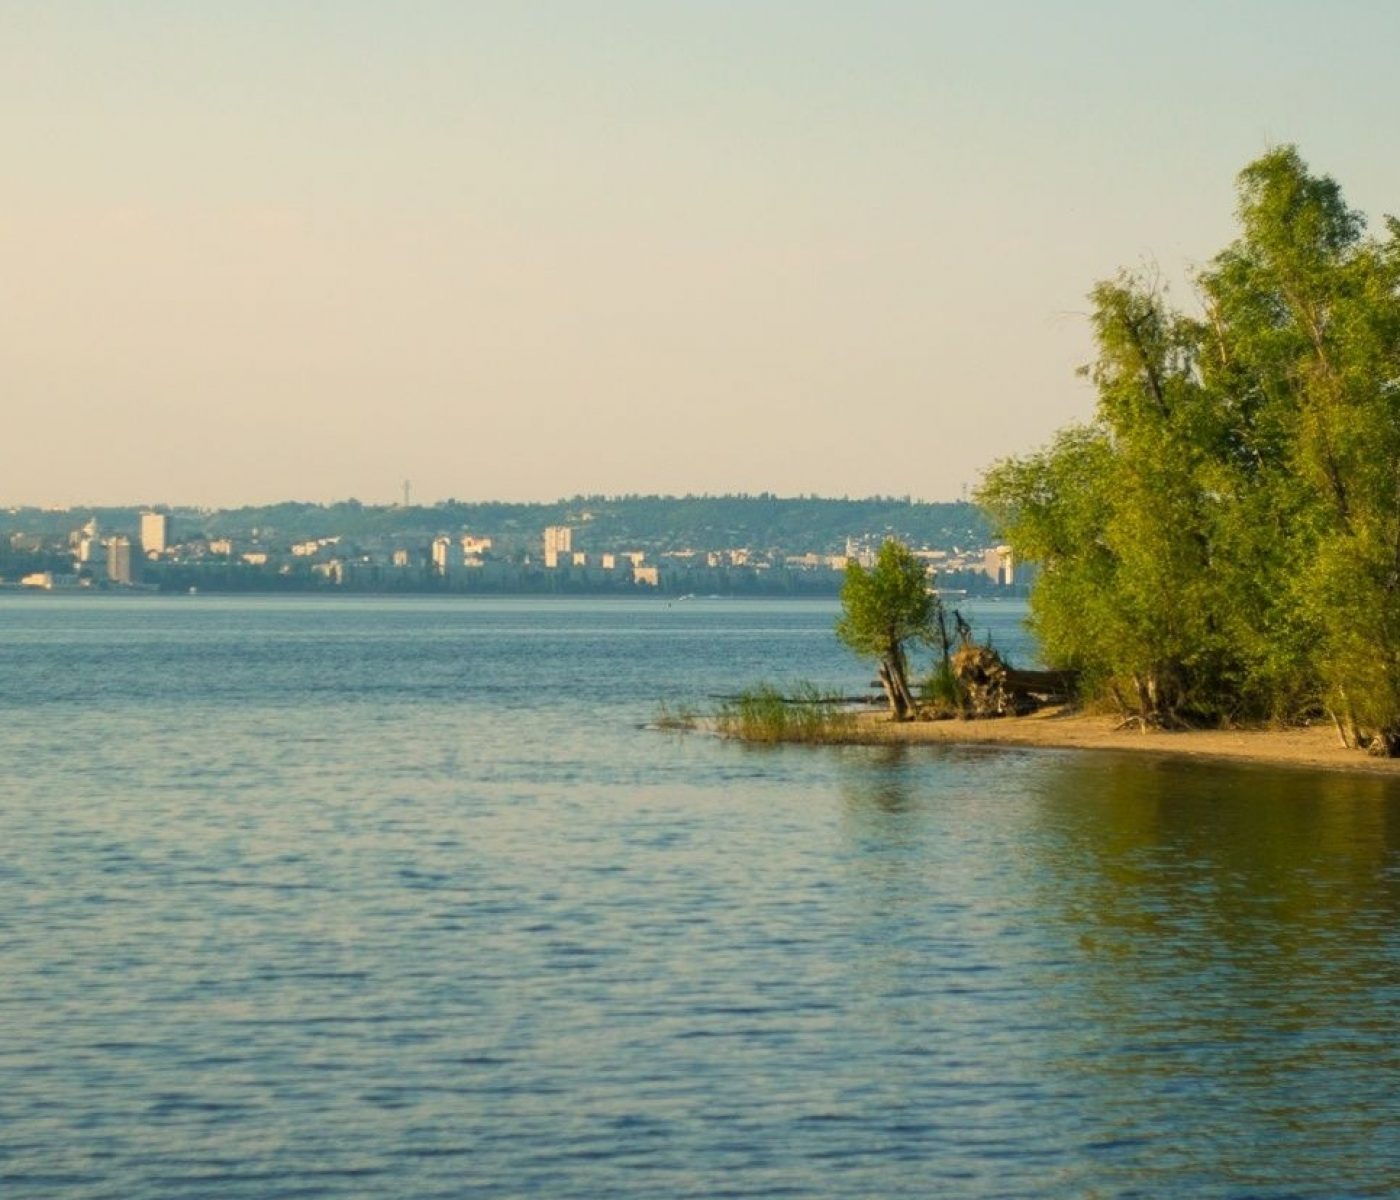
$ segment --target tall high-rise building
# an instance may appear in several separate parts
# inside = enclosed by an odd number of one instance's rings
[[[106,542],[107,552],[107,576],[110,581],[118,583],[129,584],[133,582],[132,547],[130,539],[124,536],[115,536]]]
[[[147,557],[163,554],[173,541],[171,517],[167,514],[154,512],[146,512],[141,515],[140,528],[140,538],[142,553]]]
[[[547,568],[557,567],[561,555],[569,555],[572,551],[572,529],[568,526],[551,526],[545,528],[543,537],[544,543],[544,563]]]

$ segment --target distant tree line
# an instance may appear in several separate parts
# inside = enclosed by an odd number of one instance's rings
[[[585,544],[616,546],[638,543],[661,549],[745,546],[760,549],[838,548],[851,536],[894,534],[914,544],[941,547],[982,544],[990,534],[984,515],[970,502],[922,503],[896,498],[840,499],[731,495],[727,496],[578,496],[550,503],[463,502],[452,500],[428,507],[371,506],[348,502],[327,506],[281,504],[270,508],[226,510],[212,515],[206,523],[211,533],[232,534],[257,527],[294,538],[338,533],[348,536],[460,529],[506,537],[535,538],[546,525],[571,525]]]
[[[1238,177],[1240,235],[1197,276],[1200,312],[1177,311],[1153,279],[1124,274],[1092,292],[1097,358],[1087,370],[1099,395],[1094,420],[1065,430],[1040,453],[1000,463],[985,478],[978,497],[1018,556],[1042,564],[1031,602],[1033,624],[1048,665],[1079,670],[1086,694],[1117,703],[1131,719],[1163,725],[1331,715],[1344,742],[1386,755],[1400,754],[1400,222],[1387,217],[1383,236],[1373,236],[1330,178],[1311,173],[1294,148],[1282,148],[1251,163]]]

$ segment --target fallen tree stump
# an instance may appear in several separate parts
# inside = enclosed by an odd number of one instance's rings
[[[984,718],[1026,714],[1047,703],[1059,703],[1069,699],[1074,690],[1074,676],[1069,672],[1020,670],[1009,667],[993,647],[965,641],[951,656],[950,665],[963,699],[964,715],[973,718]]]

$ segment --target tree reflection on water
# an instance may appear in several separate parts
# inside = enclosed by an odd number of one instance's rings
[[[1201,1149],[1254,1185],[1290,1183],[1307,1161],[1397,1184],[1397,1165],[1373,1158],[1394,1115],[1389,1083],[1399,1063],[1395,999],[1400,987],[1400,955],[1395,934],[1400,898],[1400,794],[1390,781],[1357,775],[1290,772],[1105,758],[1062,763],[1047,772],[1035,804],[1035,900],[1071,951],[1074,979],[1046,996],[1067,1031],[1060,1066],[1083,1080],[1096,1122],[1125,1144],[1141,1143],[1146,1160],[1163,1173],[1201,1167]]]
[[[886,749],[843,755],[838,768],[846,916],[857,936],[853,965],[865,1020],[912,1054],[942,1047],[910,1084],[938,1092],[938,1073],[966,1059],[968,1035],[982,1040],[975,1071],[1014,1086],[1023,1120],[1046,1124],[1094,1185],[1160,1194],[1220,1194],[1223,1180],[1245,1190],[1296,1189],[1301,1180],[1351,1181],[1365,1195],[1400,1191],[1400,1161],[1383,1148],[1397,1114],[1392,1085],[1400,1063],[1400,787],[1366,775],[1294,772],[1104,755]]]

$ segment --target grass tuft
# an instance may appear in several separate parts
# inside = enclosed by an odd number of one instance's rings
[[[855,717],[838,694],[823,691],[811,683],[802,682],[787,696],[771,684],[761,684],[721,703],[713,718],[714,727],[723,736],[751,742],[839,742],[849,740],[855,732]]]

